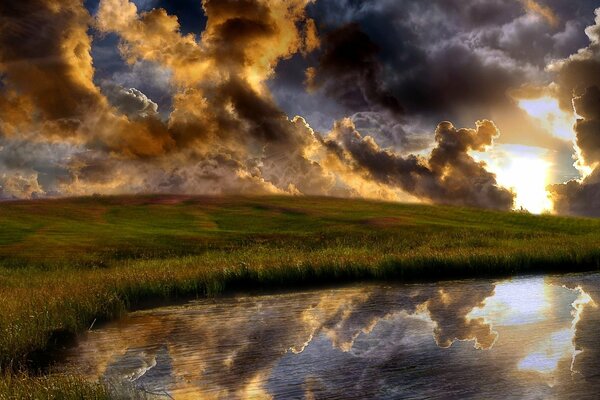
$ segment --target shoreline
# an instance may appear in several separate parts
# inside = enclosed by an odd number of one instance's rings
[[[175,202],[152,196],[132,196],[3,203],[0,211],[0,294],[0,374],[40,373],[49,350],[62,346],[91,325],[118,318],[130,311],[201,297],[260,290],[287,291],[364,281],[423,282],[593,271],[600,270],[600,220],[546,216],[442,206],[433,206],[327,198],[258,197],[188,198]]]

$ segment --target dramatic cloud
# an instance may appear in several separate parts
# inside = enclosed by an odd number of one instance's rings
[[[449,120],[460,126],[470,126],[475,120],[489,119],[494,121],[502,133],[499,143],[535,146],[561,152],[565,145],[564,140],[558,139],[521,109],[508,92],[525,84],[545,84],[554,77],[545,67],[550,61],[568,56],[586,43],[584,29],[593,15],[593,4],[580,0],[567,4],[557,1],[512,1],[482,0],[465,2],[444,0],[424,2],[415,0],[357,2],[348,0],[316,1],[308,7],[308,14],[315,19],[323,43],[311,58],[296,57],[282,62],[270,86],[277,100],[288,113],[303,115],[316,130],[325,131],[330,129],[332,121],[360,114],[377,112],[383,117],[361,121],[359,131],[373,137],[379,144],[401,152],[420,150],[423,143],[432,143],[431,133],[440,121]],[[345,52],[344,38],[356,37],[356,46]],[[403,111],[400,115],[385,110],[389,100]],[[303,95],[306,82],[312,91],[310,96]],[[348,58],[338,66],[330,60],[340,59]],[[382,118],[389,122],[382,125]]]
[[[576,141],[580,157],[579,162],[592,169],[591,173],[580,181],[573,180],[564,184],[552,185],[551,190],[555,207],[558,213],[577,215],[600,216],[600,170],[598,166],[600,162],[600,89],[597,85],[587,89],[584,94],[573,99],[573,104],[577,113],[580,117],[574,127],[577,136]]]
[[[572,180],[564,184],[557,184],[550,187],[556,211],[563,214],[596,216],[600,216],[600,64],[600,8],[596,12],[596,24],[587,28],[586,32],[591,42],[588,47],[580,49],[578,53],[556,63],[551,67],[558,72],[558,90],[560,98],[564,107],[573,107],[578,119],[574,126],[576,137],[577,163],[582,170],[587,171],[587,175],[579,180]]]
[[[134,88],[126,89],[118,85],[110,83],[106,83],[103,88],[103,91],[110,103],[114,106],[121,112],[131,118],[144,118],[158,115],[158,105],[151,100],[142,92]]]
[[[359,25],[355,23],[351,23],[328,33],[322,43],[323,51],[317,69],[311,68],[307,70],[307,84],[314,89],[321,86],[325,86],[325,91],[352,109],[367,109],[372,106],[388,110],[394,114],[400,114],[403,110],[398,100],[384,88],[381,80],[382,66],[377,58],[378,46],[372,42],[368,35],[362,31]]]
[[[550,70],[558,74],[557,82],[559,89],[559,98],[563,107],[568,110],[572,110],[571,101],[573,95],[581,95],[589,86],[600,86],[600,9],[596,9],[596,24],[586,28],[585,32],[590,42],[588,46],[580,49],[578,52],[565,59],[557,61],[549,66]]]
[[[0,6],[0,182],[3,198],[104,193],[168,192],[201,194],[250,193],[313,194],[419,201],[505,209],[513,207],[514,194],[500,185],[478,155],[489,150],[502,130],[500,141],[564,150],[565,141],[549,137],[508,93],[526,83],[540,88],[557,79],[552,94],[569,92],[593,85],[598,41],[597,26],[582,30],[590,21],[592,7],[584,2],[478,0],[473,2],[445,1],[422,2],[413,0],[372,2],[305,0],[205,0],[193,5],[182,2],[109,0],[95,2],[37,0]],[[591,133],[581,133],[578,140],[584,162],[593,155]],[[465,127],[479,121],[475,129],[458,129],[444,119]],[[587,37],[592,44],[569,57],[577,48],[585,46]]]
[[[90,54],[91,40],[87,33],[91,18],[81,2],[77,0],[70,0],[58,2],[43,0],[35,0],[23,2],[3,2],[0,9],[0,72],[5,78],[6,88],[15,90],[28,101],[35,105],[46,121],[62,123],[59,132],[68,131],[73,119],[90,108],[103,106],[99,91],[92,81],[94,71]]]
[[[341,161],[343,165],[350,165],[352,169],[358,173],[367,174],[370,178],[385,184],[398,187],[407,192],[439,203],[465,205],[502,209],[510,209],[513,204],[514,194],[498,185],[494,175],[485,169],[485,164],[474,160],[469,151],[484,151],[487,146],[491,146],[494,137],[498,136],[498,131],[491,121],[478,121],[476,129],[457,129],[449,122],[440,123],[435,132],[436,147],[432,151],[428,159],[413,155],[402,157],[379,147],[370,136],[362,137],[350,120],[344,120],[336,124],[325,144]]]
[[[574,15],[574,10],[591,12],[590,5],[574,4],[570,7],[561,6],[564,17],[560,17],[553,11],[554,6],[535,1],[440,1],[426,2],[406,0],[400,2],[357,2],[337,0],[326,2],[317,2],[310,11],[319,24],[335,28],[327,36],[320,64],[309,74],[324,80],[336,90],[329,90],[331,94],[349,96],[351,89],[337,84],[336,72],[343,77],[342,71],[331,68],[332,58],[336,58],[363,81],[370,79],[366,84],[356,81],[366,88],[385,88],[384,98],[392,98],[410,115],[420,113],[437,123],[441,117],[455,120],[462,124],[471,123],[473,118],[491,118],[497,106],[512,107],[505,91],[524,83],[546,80],[544,69],[549,59],[566,56],[582,44],[583,31],[579,15]],[[346,103],[353,112],[360,106],[355,93]],[[356,46],[346,50],[344,39],[356,42]]]
[[[597,85],[588,88],[582,96],[573,98],[573,104],[576,112],[581,118],[578,119],[574,127],[576,134],[576,144],[581,151],[582,161],[585,165],[596,166],[600,161],[600,89]]]

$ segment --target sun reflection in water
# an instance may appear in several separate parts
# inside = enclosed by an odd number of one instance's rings
[[[366,369],[383,377],[381,386],[402,390],[402,379],[426,379],[418,382],[426,386],[432,378],[442,373],[446,382],[461,381],[450,389],[462,394],[472,383],[472,374],[486,374],[503,382],[514,382],[497,396],[480,398],[524,398],[517,395],[521,389],[539,390],[540,398],[571,383],[571,377],[589,376],[589,364],[595,349],[586,342],[584,321],[588,321],[593,307],[594,286],[560,277],[520,277],[503,281],[479,281],[443,284],[403,285],[396,287],[365,286],[309,292],[241,297],[214,302],[200,301],[196,304],[135,313],[127,321],[89,333],[89,338],[69,353],[70,362],[92,377],[125,380],[141,387],[163,388],[176,398],[221,398],[264,398],[289,396],[288,388],[314,378],[317,385],[314,390],[325,390],[333,375],[344,370],[345,376],[333,384],[332,390],[368,387],[370,382],[361,380]]]
[[[483,317],[494,326],[501,327],[531,326],[533,335],[538,335],[540,340],[531,342],[530,348],[525,348],[525,354],[516,365],[519,370],[550,375],[556,371],[561,360],[574,360],[578,353],[574,345],[575,330],[582,311],[587,305],[594,305],[591,297],[580,288],[571,289],[546,283],[544,277],[524,280],[511,280],[498,283],[494,295],[486,299],[484,306],[473,310],[469,315],[470,318]],[[553,318],[552,314],[565,298],[569,298],[569,294],[576,297],[570,304],[572,308],[570,313],[572,320],[566,325],[559,326],[547,323]]]
[[[554,372],[557,368],[560,360],[572,354],[575,350],[572,341],[574,332],[570,329],[563,329],[552,333],[547,340],[540,344],[539,348],[529,354],[519,362],[518,369],[537,372],[547,374]]]
[[[495,324],[504,325],[515,325],[539,322],[545,319],[550,306],[547,290],[543,278],[527,280],[520,280],[501,282],[496,285],[494,296],[486,299],[484,307],[474,309],[469,316],[471,318],[483,317]]]

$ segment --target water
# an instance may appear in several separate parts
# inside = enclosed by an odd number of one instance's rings
[[[426,398],[527,399],[598,398],[600,391],[600,308],[600,274],[557,276],[530,277],[498,281],[477,280],[434,284],[401,285],[364,284],[340,288],[254,296],[242,296],[195,301],[180,307],[168,307],[133,313],[123,320],[87,333],[66,356],[66,365],[93,379],[100,378],[112,383],[126,382],[151,393],[180,398],[366,399],[422,399]]]

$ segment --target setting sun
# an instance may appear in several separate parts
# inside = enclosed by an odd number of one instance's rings
[[[419,0],[0,0],[0,399],[77,398],[266,399],[545,398],[597,398],[600,391],[600,308],[600,233],[600,0],[511,0],[429,1]]]
[[[538,214],[551,209],[552,204],[548,195],[546,188],[550,164],[542,159],[520,157],[516,156],[511,159],[507,168],[497,173],[498,181],[508,187],[512,187],[516,194],[515,207],[518,209],[522,208],[527,210],[532,213]]]
[[[487,156],[480,156],[488,165],[489,169],[495,174],[499,184],[512,190],[515,194],[514,210],[524,209],[534,214],[538,214],[552,209],[552,202],[545,188],[550,182],[550,176],[552,163],[546,160],[544,149],[526,146],[501,145]]]

